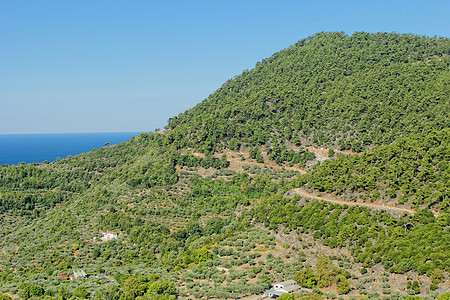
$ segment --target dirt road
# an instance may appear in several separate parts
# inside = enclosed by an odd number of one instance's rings
[[[280,166],[274,162],[269,160],[265,151],[260,151],[264,159],[264,163],[259,163],[249,158],[249,152],[237,152],[228,150],[221,153],[226,155],[230,165],[229,169],[238,171],[242,171],[242,165],[250,165],[262,167],[270,167],[275,169],[294,170],[298,171],[302,174],[307,174],[307,171],[298,167]],[[372,209],[381,210],[385,210],[399,216],[405,212],[413,215],[415,211],[414,209],[398,207],[385,204],[375,203],[369,203],[350,201],[324,196],[319,196],[311,193],[299,188],[291,190],[295,193],[308,198],[320,200],[343,205],[367,207]],[[308,147],[308,150],[316,154],[316,159],[322,160],[329,159],[328,154],[328,148],[320,148]],[[335,152],[343,153],[348,155],[352,155],[356,153],[349,151],[341,151],[335,150]],[[204,156],[204,154],[196,153],[192,153],[197,156]],[[435,217],[439,217],[436,211],[432,211]],[[242,156],[246,158],[245,161],[240,160]]]
[[[359,206],[366,207],[374,209],[380,209],[399,212],[401,213],[406,212],[412,214],[415,212],[413,209],[403,208],[382,204],[372,203],[357,202],[327,197],[320,196],[312,194],[300,188],[297,188],[292,190],[292,191],[301,196],[305,197],[324,201],[343,205],[354,206]]]

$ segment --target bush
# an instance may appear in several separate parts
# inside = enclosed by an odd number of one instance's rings
[[[443,270],[439,269],[434,269],[430,277],[431,277],[431,279],[432,283],[436,284],[444,282],[444,274]]]

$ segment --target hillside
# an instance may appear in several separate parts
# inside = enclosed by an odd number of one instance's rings
[[[387,204],[404,205],[411,207],[420,207],[446,211],[449,207],[450,181],[450,171],[448,164],[450,157],[450,129],[439,131],[434,131],[426,135],[410,135],[401,137],[390,145],[378,146],[360,155],[346,156],[339,156],[335,159],[326,161],[321,165],[316,167],[309,176],[305,176],[299,183],[299,187],[304,185],[320,192],[333,193],[349,199],[371,202],[380,201]]]
[[[295,279],[304,289],[296,299],[325,299],[367,297],[373,299],[404,299],[410,295],[432,300],[450,290],[449,126],[450,98],[449,39],[409,35],[356,33],[350,36],[339,33],[318,33],[256,64],[255,68],[231,79],[197,106],[169,120],[166,131],[138,135],[126,142],[48,163],[0,167],[0,293],[22,298],[89,299],[233,299],[262,294],[276,282]],[[83,271],[89,278],[67,279]],[[382,206],[399,208],[394,214]],[[342,199],[337,203],[317,200]],[[294,193],[299,189],[305,192],[300,196]]]
[[[235,149],[239,144],[273,146],[274,140],[281,143],[288,141],[294,144],[310,144],[352,150],[358,152],[375,145],[389,144],[401,135],[409,133],[424,133],[449,127],[449,40],[445,38],[440,39],[390,33],[355,33],[350,36],[339,33],[318,33],[257,63],[255,67],[228,81],[206,99],[193,108],[169,120],[168,127],[174,131],[168,137],[177,147],[186,145],[205,151],[219,150],[221,145]]]

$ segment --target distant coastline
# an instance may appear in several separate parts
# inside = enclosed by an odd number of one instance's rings
[[[102,147],[107,143],[112,145],[127,141],[133,136],[137,136],[141,132],[107,132],[103,133],[60,133],[38,134],[0,134],[0,165],[7,164],[12,165],[16,165],[22,162],[27,163],[38,163],[46,161],[55,161],[58,157],[62,159],[70,155],[75,155],[93,150],[93,149]]]

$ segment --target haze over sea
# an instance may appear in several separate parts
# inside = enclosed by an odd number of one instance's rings
[[[70,133],[48,134],[0,134],[0,164],[12,164],[16,165],[21,162],[30,163],[34,162],[55,161],[59,156],[61,159],[71,155],[75,155],[93,150],[93,148],[98,148],[103,147],[105,143],[116,144],[129,140],[133,136],[137,136],[140,132],[109,132],[107,133]]]

